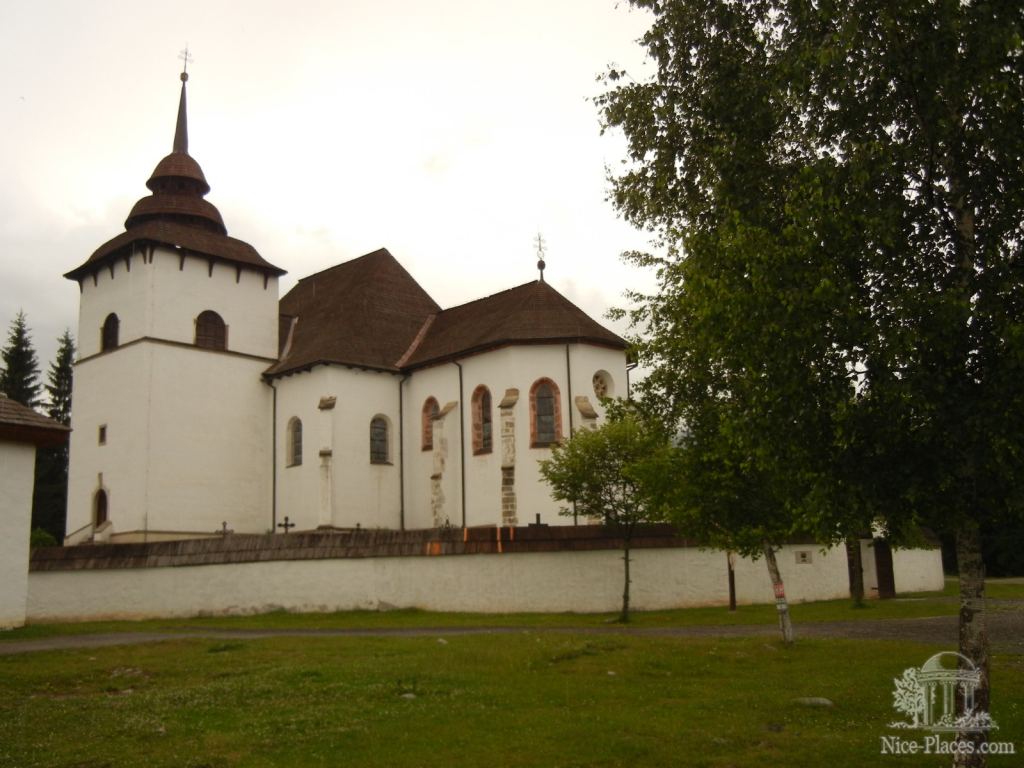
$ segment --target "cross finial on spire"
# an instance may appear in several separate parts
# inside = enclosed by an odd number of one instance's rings
[[[183,83],[188,80],[187,65],[193,61],[193,57],[191,56],[187,45],[179,54],[178,58],[183,61],[183,69],[180,77]]]
[[[541,282],[544,282],[544,270],[546,266],[544,258],[545,252],[545,247],[544,240],[539,231],[535,239],[538,259],[537,266],[539,273],[539,278]]]
[[[186,83],[188,79],[187,66],[193,60],[187,46],[179,53],[179,57],[183,62],[183,70],[180,76],[182,84],[172,152],[188,154],[187,116],[186,95]]]

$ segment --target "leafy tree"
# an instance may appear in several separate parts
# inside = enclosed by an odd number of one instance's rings
[[[631,0],[654,14],[653,27],[642,40],[658,69],[651,82],[634,82],[612,70],[607,93],[599,100],[606,126],[624,130],[631,162],[613,182],[613,200],[629,221],[656,230],[668,256],[633,258],[659,269],[661,292],[642,299],[634,319],[649,337],[640,357],[654,368],[646,396],[660,399],[666,413],[685,420],[696,444],[715,450],[709,459],[742,505],[767,491],[780,528],[813,530],[827,541],[848,535],[879,514],[896,542],[922,524],[956,536],[961,584],[961,651],[982,670],[978,707],[988,708],[988,656],[982,614],[984,587],[978,525],[999,525],[1020,516],[1024,453],[1024,271],[1019,253],[1024,241],[1024,8],[1017,2],[808,3],[795,0]]]
[[[574,503],[575,509],[563,508],[562,515],[577,514],[601,520],[621,537],[623,543],[624,583],[620,621],[629,622],[630,584],[630,550],[632,538],[638,524],[663,520],[661,511],[652,500],[661,494],[656,490],[664,481],[670,447],[667,438],[657,425],[643,421],[637,414],[620,405],[609,404],[609,419],[595,430],[581,429],[569,439],[552,448],[551,458],[540,462],[541,474],[550,485],[554,498]]]
[[[40,386],[38,380],[39,369],[34,348],[28,330],[24,313],[20,310],[9,330],[7,345],[0,354],[3,364],[0,370],[0,390],[8,397],[29,407],[36,407],[39,403]]]
[[[38,449],[36,456],[36,475],[33,501],[32,524],[34,528],[44,529],[57,541],[62,540],[65,532],[66,519],[68,470],[68,448],[66,444],[57,447]],[[75,346],[71,333],[67,329],[59,339],[57,353],[49,368],[46,389],[48,396],[47,414],[64,425],[70,425],[73,369]]]

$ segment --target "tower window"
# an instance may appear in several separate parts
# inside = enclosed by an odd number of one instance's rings
[[[491,395],[487,387],[482,385],[477,387],[473,394],[471,402],[472,412],[472,434],[474,454],[483,454],[492,452],[492,418]]]
[[[545,378],[535,382],[531,389],[530,400],[531,447],[546,447],[560,440],[561,433],[560,395],[557,385],[549,379]]]
[[[371,420],[370,427],[370,463],[381,464],[389,463],[389,448],[388,421],[382,416],[376,416]]]
[[[433,449],[433,431],[434,421],[438,418],[440,411],[438,401],[433,397],[429,397],[424,403],[422,411],[422,434],[421,447],[424,451]]]
[[[101,336],[101,351],[113,350],[119,346],[119,317],[114,313],[110,313],[106,318],[102,327]]]
[[[215,311],[207,310],[199,314],[196,320],[195,341],[196,346],[208,349],[221,350],[226,350],[226,327],[222,318]]]
[[[302,421],[296,417],[294,417],[289,420],[286,433],[287,440],[286,451],[286,466],[296,466],[302,464]]]

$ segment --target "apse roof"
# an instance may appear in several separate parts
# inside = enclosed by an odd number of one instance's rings
[[[339,364],[398,372],[431,365],[511,344],[586,343],[625,350],[627,342],[601,326],[544,281],[532,282],[443,311],[386,249],[382,249],[301,280],[280,302],[280,312],[289,322],[283,323],[282,359],[266,372],[271,377],[307,369],[318,364]]]

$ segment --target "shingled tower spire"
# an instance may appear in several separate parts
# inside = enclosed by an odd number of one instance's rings
[[[180,77],[182,83],[177,118],[176,127],[172,151],[176,153],[188,154],[187,110],[186,97],[186,84],[188,80],[187,65],[192,59],[186,47],[179,56],[183,61],[183,70]]]

